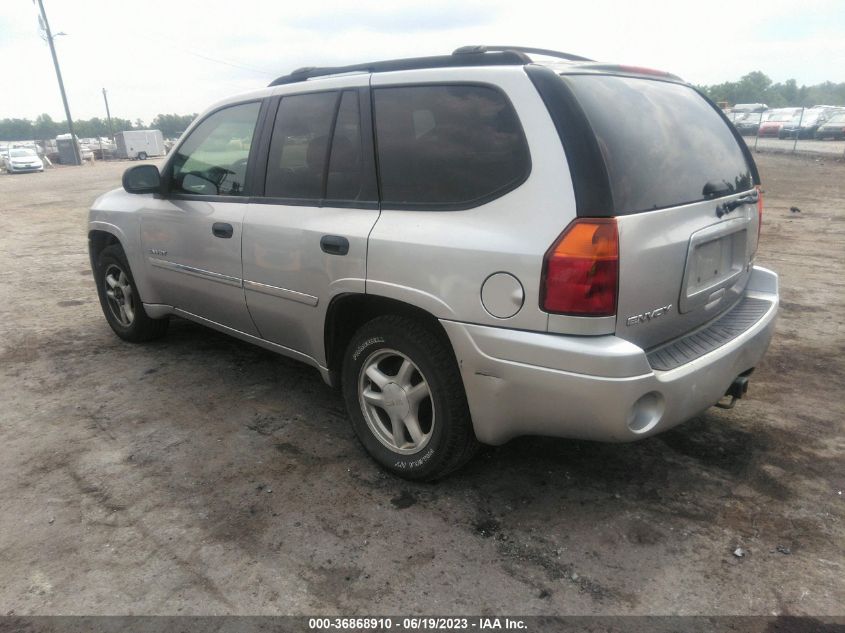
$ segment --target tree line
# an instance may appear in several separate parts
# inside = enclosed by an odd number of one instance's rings
[[[7,118],[0,120],[0,141],[16,141],[53,139],[58,135],[68,133],[67,121],[55,121],[47,114],[40,114],[34,121],[24,118]],[[111,133],[136,129],[159,129],[165,138],[176,138],[184,131],[197,115],[158,114],[147,127],[140,118],[133,121],[117,117],[111,119]],[[75,120],[73,124],[75,133],[78,138],[106,137],[110,135],[108,120],[97,117],[85,120]]]
[[[759,71],[752,71],[736,81],[706,86],[698,86],[706,95],[716,102],[726,102],[730,105],[741,103],[764,103],[772,107],[795,107],[819,105],[845,105],[845,82],[835,83],[829,81],[810,86],[803,85],[798,86],[796,80],[790,79],[784,82],[775,83],[766,75]]]

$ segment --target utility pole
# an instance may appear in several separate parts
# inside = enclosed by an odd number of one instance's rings
[[[75,165],[81,165],[81,158],[75,134],[73,128],[73,124],[71,115],[60,69],[54,45],[54,37],[51,31],[42,0],[37,0],[41,18],[52,57],[62,98],[75,159]]]
[[[109,135],[112,141],[114,139],[111,116],[110,115],[109,105],[107,96],[107,92],[105,88],[102,89],[108,121]]]

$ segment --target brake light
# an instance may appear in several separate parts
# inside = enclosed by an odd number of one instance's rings
[[[755,253],[759,244],[760,237],[762,230],[763,204],[763,193],[759,185],[756,186],[757,194],[758,226],[757,242],[757,246],[755,246]]]
[[[625,65],[618,65],[617,68],[623,72],[627,72],[633,74],[649,75],[665,77],[672,77],[671,73],[664,71],[645,67]]]
[[[582,218],[574,221],[564,230],[545,255],[544,259],[540,301],[542,309],[548,312],[582,316],[610,316],[616,314],[616,303],[618,279],[618,233],[616,220],[612,218]]]

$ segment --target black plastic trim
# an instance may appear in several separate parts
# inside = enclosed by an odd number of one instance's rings
[[[375,201],[343,200],[317,199],[298,199],[288,198],[266,197],[262,196],[249,198],[249,204],[266,204],[282,206],[302,206],[320,208],[342,208],[376,210],[379,209],[379,203]]]
[[[702,328],[648,352],[647,359],[652,369],[660,371],[668,371],[688,363],[730,342],[759,322],[772,306],[771,301],[749,297],[745,297],[731,308]]]
[[[572,179],[576,202],[576,214],[580,217],[612,217],[615,213],[608,172],[594,133],[583,110],[572,91],[555,71],[541,65],[527,65],[525,70],[543,100],[552,119],[566,155]]]
[[[301,82],[309,79],[354,72],[375,73],[435,68],[491,66],[500,65],[522,65],[531,63],[531,59],[524,54],[512,50],[500,52],[493,52],[475,56],[459,55],[447,55],[389,60],[334,67],[309,67],[298,69],[287,75],[281,76],[268,85],[275,86]]]
[[[595,60],[581,56],[556,50],[531,47],[500,45],[467,45],[459,48],[453,51],[452,55],[467,55],[484,54],[492,52],[514,52],[530,54],[535,54],[573,61],[579,61],[590,62]]]

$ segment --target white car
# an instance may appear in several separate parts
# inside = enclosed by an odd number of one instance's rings
[[[44,171],[44,166],[43,162],[39,157],[35,150],[30,148],[13,148],[8,150],[3,156],[4,167],[7,173],[27,172],[36,171]]]

